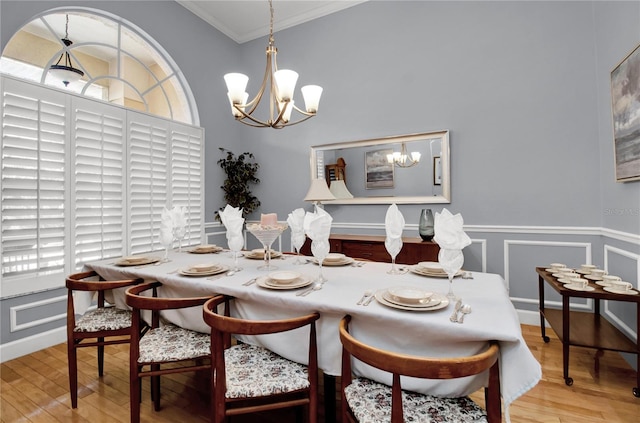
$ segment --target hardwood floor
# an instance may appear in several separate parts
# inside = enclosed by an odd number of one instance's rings
[[[80,423],[129,422],[128,350],[126,345],[107,347],[105,357],[105,375],[100,381],[97,377],[94,349],[81,350],[78,359],[79,381],[79,407],[72,411],[68,391],[66,346],[61,344],[2,364],[0,368],[0,421],[4,423],[31,422],[75,422]],[[552,341],[546,345],[542,340],[537,326],[522,326],[525,340],[543,367],[543,377],[538,385],[514,402],[510,408],[512,423],[563,423],[586,422],[628,423],[640,421],[640,399],[633,396],[631,390],[636,381],[635,372],[617,353],[607,352],[600,358],[600,372],[596,373],[594,367],[595,350],[571,347],[570,374],[574,380],[573,386],[566,386],[562,377],[562,345],[552,331],[547,331]],[[158,413],[152,410],[148,389],[148,380],[144,384],[143,401],[141,414],[142,422],[166,423],[181,422],[208,422],[209,403],[207,398],[208,382],[206,375],[185,375],[180,374],[162,378],[162,409]],[[293,412],[283,412],[267,415],[239,417],[231,420],[235,423],[271,422],[278,423],[295,421]],[[480,391],[471,395],[479,404],[484,404],[483,395]]]

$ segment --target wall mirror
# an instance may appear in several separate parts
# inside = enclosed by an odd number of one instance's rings
[[[450,164],[449,131],[439,131],[364,140],[344,142],[312,146],[310,158],[311,179],[324,178],[337,199],[322,202],[328,204],[422,204],[450,203]],[[403,163],[402,154],[406,157]]]

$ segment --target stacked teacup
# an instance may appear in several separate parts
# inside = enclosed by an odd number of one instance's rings
[[[604,275],[601,281],[596,282],[597,284],[602,286],[605,291],[618,294],[634,295],[638,294],[638,291],[634,290],[632,283],[624,281],[619,276],[611,275]]]

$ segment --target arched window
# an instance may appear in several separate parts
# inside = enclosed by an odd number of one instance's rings
[[[199,120],[193,96],[180,70],[163,48],[139,28],[123,19],[105,12],[83,8],[65,8],[46,12],[23,27],[12,37],[3,52],[0,64],[0,72],[62,88],[90,97],[96,98],[136,110],[189,124],[199,125]],[[71,82],[67,87],[47,71],[65,52],[69,53],[73,66],[85,73],[79,81]],[[72,44],[67,47],[62,40],[67,35]]]

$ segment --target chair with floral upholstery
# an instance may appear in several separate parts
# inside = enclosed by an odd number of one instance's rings
[[[352,316],[346,315],[339,323],[339,333],[343,347],[341,380],[342,422],[377,423],[389,422],[393,423],[414,422],[418,423],[439,422],[478,422],[501,423],[501,406],[498,356],[500,351],[497,342],[489,341],[487,349],[475,355],[462,357],[423,357],[392,352],[380,349],[357,340],[348,332]],[[454,379],[478,374],[489,371],[488,385],[485,389],[486,411],[468,397],[444,398],[402,390],[400,376],[430,379]],[[356,359],[371,366],[392,374],[392,387],[361,377],[352,378],[352,359]]]
[[[142,282],[142,279],[130,279],[114,281],[104,281],[95,271],[87,271],[69,275],[66,279],[66,287],[68,291],[67,302],[67,343],[69,382],[72,408],[77,408],[78,398],[77,348],[97,347],[98,372],[99,377],[103,377],[104,361],[104,346],[130,342],[131,318],[131,312],[108,304],[105,300],[105,293],[109,290],[131,286]],[[90,295],[97,291],[97,307],[83,313],[77,309],[74,292],[85,292]],[[81,315],[77,320],[76,315]]]
[[[211,368],[210,335],[179,327],[163,320],[160,311],[201,307],[212,296],[185,298],[176,298],[158,297],[158,290],[162,285],[159,281],[137,285],[126,290],[126,302],[132,309],[132,334],[140,334],[132,337],[130,345],[130,403],[131,423],[140,422],[141,379],[148,376],[151,380],[151,395],[155,412],[160,410],[160,375],[207,370]],[[142,335],[139,330],[145,323],[142,316],[144,311],[151,311],[151,319],[147,323],[151,328]]]
[[[213,362],[212,373],[212,423],[224,423],[230,416],[293,407],[306,407],[306,421],[313,423],[317,422],[317,406],[318,376],[316,330],[315,322],[319,317],[319,313],[311,313],[296,317],[278,320],[248,320],[229,316],[230,304],[236,299],[226,296],[217,296],[204,304],[204,320],[211,328],[211,346]],[[231,344],[232,335],[258,335],[267,337],[271,335],[295,329],[304,330],[308,337],[308,361],[306,365],[286,359],[263,347],[242,343]],[[223,307],[224,313],[218,311]]]

